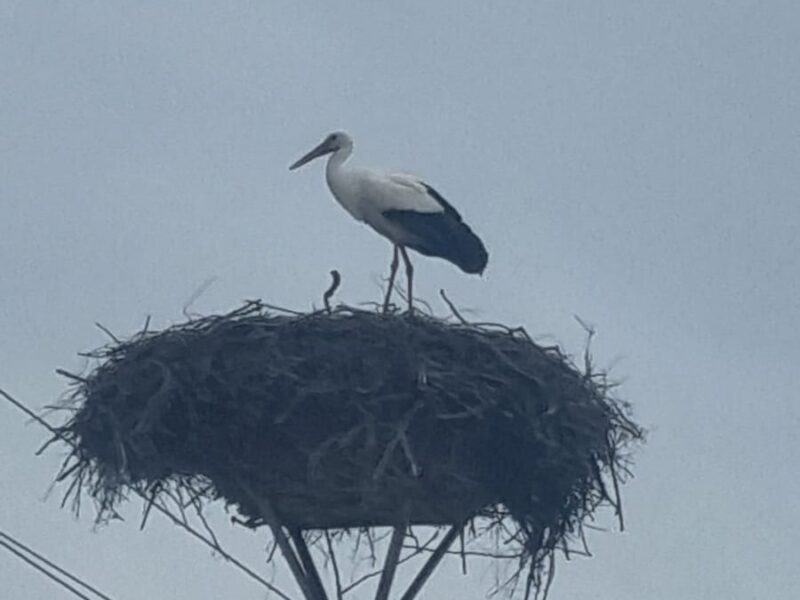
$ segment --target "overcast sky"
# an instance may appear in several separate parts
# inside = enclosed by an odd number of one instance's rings
[[[253,1],[0,1],[0,386],[38,409],[51,402],[66,388],[53,369],[83,370],[85,363],[75,354],[106,342],[95,320],[122,336],[135,332],[150,314],[158,327],[181,321],[181,307],[205,280],[218,278],[192,308],[207,313],[227,310],[253,296],[300,310],[318,303],[331,267],[343,272],[342,302],[378,301],[391,250],[386,242],[342,212],[325,189],[321,161],[291,174],[286,167],[332,129],[346,128],[355,139],[354,162],[415,172],[437,187],[484,239],[491,255],[484,278],[466,276],[440,260],[416,259],[418,292],[444,313],[436,294],[441,286],[475,317],[519,324],[577,354],[584,338],[573,314],[597,325],[596,358],[620,380],[638,419],[652,431],[624,493],[628,530],[591,533],[594,558],[560,562],[551,599],[794,599],[800,584],[796,553],[800,535],[800,407],[800,258],[800,8],[792,0],[639,2],[615,0],[497,2]],[[59,464],[58,452],[32,456],[46,435],[8,406],[0,404],[0,526],[91,581],[116,599],[262,600],[264,591],[161,519],[153,517],[144,533],[138,530],[138,506],[126,512],[132,519],[93,531],[91,511],[77,521],[59,506],[60,491],[42,500]],[[50,599],[68,596],[4,551],[0,553],[1,596],[8,600]],[[452,565],[437,575],[425,598],[482,598],[492,574],[476,561],[465,578]],[[262,570],[264,537],[230,528],[219,510],[216,527],[240,557]]]

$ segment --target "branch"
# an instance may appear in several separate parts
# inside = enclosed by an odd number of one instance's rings
[[[330,273],[332,280],[330,287],[326,290],[323,296],[323,300],[325,307],[326,311],[330,314],[331,310],[330,303],[330,299],[336,291],[340,285],[341,281],[341,277],[339,272],[335,269],[330,271]]]
[[[465,319],[455,307],[453,303],[450,301],[445,292],[444,289],[440,289],[440,294],[443,299],[455,317],[459,320],[462,325],[469,325],[468,321]]]

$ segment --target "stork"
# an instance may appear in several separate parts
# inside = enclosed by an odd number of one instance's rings
[[[365,223],[393,243],[393,255],[383,309],[387,312],[399,262],[399,254],[403,258],[407,279],[407,295],[409,312],[413,311],[413,268],[407,252],[407,247],[424,255],[445,259],[469,274],[482,274],[487,264],[488,255],[483,243],[463,221],[457,210],[432,187],[420,179],[406,173],[391,173],[358,167],[344,166],[352,152],[353,140],[346,132],[336,131],[325,137],[323,141],[291,165],[289,170],[294,170],[318,157],[330,154],[326,168],[326,178],[330,191],[342,207],[358,221]]]

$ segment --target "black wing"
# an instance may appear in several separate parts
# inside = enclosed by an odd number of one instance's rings
[[[408,240],[405,245],[425,255],[443,258],[451,262],[467,273],[481,274],[488,263],[488,254],[481,240],[464,222],[455,208],[430,186],[423,184],[430,196],[442,206],[444,212],[436,213],[427,213],[410,210],[388,210],[383,212],[384,217],[407,232]]]

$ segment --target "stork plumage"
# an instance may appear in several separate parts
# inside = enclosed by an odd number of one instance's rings
[[[289,167],[294,170],[316,158],[329,154],[326,170],[326,179],[331,192],[340,205],[357,220],[365,223],[392,242],[394,247],[388,286],[384,302],[384,311],[388,308],[399,261],[398,254],[403,257],[406,270],[409,310],[412,310],[413,288],[413,267],[407,253],[406,247],[425,255],[442,258],[456,265],[463,271],[470,274],[481,274],[486,267],[488,255],[482,242],[463,221],[459,213],[432,187],[414,176],[403,173],[391,173],[358,167],[345,166],[345,162],[352,153],[353,145],[352,139],[346,132],[338,131],[327,135],[322,142]]]

